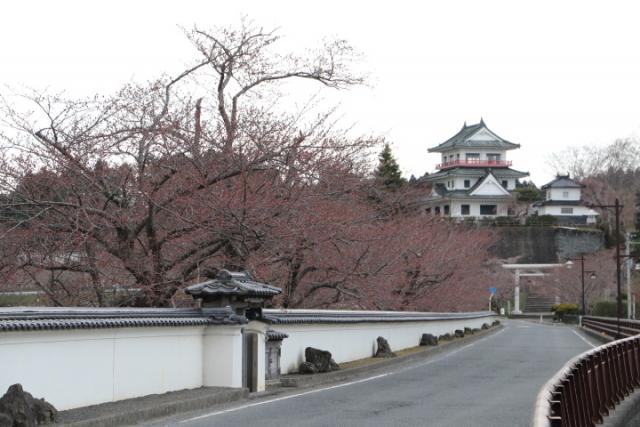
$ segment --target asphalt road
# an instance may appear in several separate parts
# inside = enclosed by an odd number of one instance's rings
[[[573,327],[542,325],[520,321],[505,322],[505,328],[499,332],[460,348],[451,350],[407,367],[397,368],[371,378],[363,378],[350,382],[317,389],[297,390],[288,394],[247,401],[230,407],[175,418],[151,425],[158,426],[177,425],[187,427],[206,426],[225,427],[259,426],[263,427],[302,426],[306,427],[339,426],[515,427],[528,427],[535,398],[541,386],[571,357],[592,347]]]

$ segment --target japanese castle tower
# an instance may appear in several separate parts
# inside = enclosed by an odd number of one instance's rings
[[[576,225],[590,224],[595,224],[599,214],[582,201],[581,192],[583,185],[570,178],[570,175],[559,175],[553,180],[540,188],[545,191],[545,200],[532,204],[532,210],[534,215],[549,215],[554,216],[559,224]]]
[[[465,123],[459,132],[444,142],[428,150],[431,153],[441,153],[441,163],[436,166],[438,171],[422,179],[433,184],[432,194],[424,200],[427,213],[461,218],[468,217],[484,217],[507,216],[513,214],[510,208],[514,199],[512,192],[515,188],[518,179],[528,176],[528,173],[511,169],[512,162],[507,160],[507,151],[519,148],[520,145],[507,141],[491,131],[481,118],[480,123],[468,126]]]

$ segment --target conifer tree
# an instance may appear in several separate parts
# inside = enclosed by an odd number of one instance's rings
[[[389,189],[397,188],[403,185],[405,181],[401,174],[400,168],[392,152],[389,144],[387,142],[379,156],[379,163],[375,171],[376,180],[378,184],[386,188],[391,188]]]

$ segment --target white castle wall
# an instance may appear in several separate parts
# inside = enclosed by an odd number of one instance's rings
[[[297,371],[298,367],[305,359],[304,353],[306,347],[313,347],[332,352],[335,362],[340,363],[371,357],[375,354],[377,337],[382,336],[387,340],[394,351],[418,346],[423,333],[430,333],[437,336],[447,333],[453,333],[456,329],[473,328],[480,328],[483,323],[490,323],[497,318],[487,315],[481,317],[465,319],[432,320],[412,322],[347,323],[330,324],[326,323],[298,324],[280,324],[272,325],[273,329],[287,333],[289,337],[282,342],[281,369],[283,374]]]
[[[60,410],[68,409],[124,399],[210,385],[241,387],[241,349],[242,341],[240,327],[195,326],[191,327],[151,327],[75,330],[20,331],[0,333],[0,390],[2,394],[11,384],[21,383],[25,389],[37,397],[44,397]],[[204,364],[203,355],[208,358]]]

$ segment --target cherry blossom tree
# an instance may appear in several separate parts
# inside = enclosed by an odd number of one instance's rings
[[[392,192],[378,191],[371,176],[372,158],[384,143],[376,137],[355,137],[336,126],[331,109],[314,113],[306,109],[294,112],[276,107],[284,98],[279,86],[292,79],[340,89],[363,81],[349,70],[354,51],[344,40],[329,42],[307,57],[277,53],[278,35],[245,22],[237,29],[205,30],[196,28],[186,33],[199,55],[196,63],[177,76],[145,84],[130,84],[114,95],[78,100],[35,92],[3,95],[0,119],[4,126],[0,139],[0,245],[8,253],[0,267],[3,283],[40,288],[53,304],[129,304],[163,306],[182,304],[180,288],[213,276],[221,268],[250,270],[259,280],[283,287],[283,296],[274,303],[289,307],[352,307],[386,309],[457,309],[482,308],[487,285],[477,272],[483,268],[493,233],[456,224],[446,219],[420,215],[411,208],[411,189]]]
[[[345,138],[330,122],[331,112],[312,117],[273,111],[272,105],[279,97],[261,101],[277,83],[296,78],[340,89],[362,81],[346,68],[353,51],[345,41],[331,41],[312,56],[278,56],[270,51],[279,39],[275,32],[266,32],[243,21],[240,29],[194,30],[187,35],[202,56],[194,65],[176,77],[141,85],[130,84],[113,96],[78,101],[34,92],[2,96],[2,119],[4,126],[0,151],[0,191],[3,195],[3,238],[17,245],[14,267],[31,278],[57,302],[57,278],[44,282],[34,279],[34,271],[77,273],[88,276],[93,284],[96,304],[104,304],[104,287],[137,287],[143,291],[145,304],[166,305],[182,284],[196,278],[206,262],[221,254],[234,260],[260,243],[261,235],[244,221],[260,208],[250,203],[261,198],[260,185],[273,186],[272,196],[312,184],[326,161],[340,162],[357,172],[368,150],[378,142],[372,138]],[[199,88],[211,84],[203,96],[195,97],[190,89],[194,80]],[[15,107],[27,103],[27,110]]]

